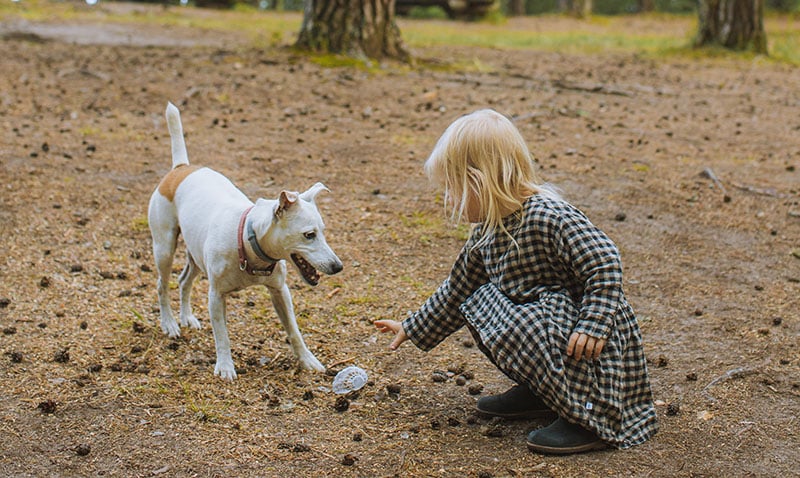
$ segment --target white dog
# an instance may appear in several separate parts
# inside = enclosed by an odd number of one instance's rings
[[[169,296],[169,279],[179,234],[183,235],[187,250],[187,263],[179,277],[180,297],[180,325],[198,329],[202,327],[191,311],[190,296],[193,283],[198,274],[204,273],[209,281],[208,306],[217,355],[214,374],[232,381],[236,376],[226,324],[226,295],[259,283],[268,288],[275,309],[287,334],[292,350],[303,368],[324,371],[324,366],[308,349],[298,329],[290,293],[285,281],[287,272],[286,261],[293,262],[306,282],[312,286],[318,283],[321,273],[334,274],[342,270],[343,264],[325,241],[323,222],[315,202],[316,195],[327,188],[319,182],[303,193],[282,191],[278,200],[258,199],[254,204],[224,176],[210,169],[189,165],[179,112],[175,106],[168,102],[166,114],[172,149],[172,169],[161,181],[150,199],[148,216],[153,242],[154,257],[158,271],[158,288],[161,328],[170,337],[180,336],[180,328],[172,313]]]

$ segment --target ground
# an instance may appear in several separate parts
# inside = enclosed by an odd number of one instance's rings
[[[0,476],[483,476],[581,477],[598,476],[795,476],[800,466],[800,298],[800,76],[795,68],[762,60],[654,59],[622,54],[583,56],[483,48],[426,47],[412,52],[419,58],[437,59],[437,69],[387,64],[375,69],[324,67],[285,48],[253,49],[234,34],[217,35],[176,27],[97,25],[66,26],[10,21],[0,24],[0,163],[2,246],[0,269]],[[640,447],[567,457],[540,456],[525,451],[525,434],[546,421],[498,422],[473,417],[475,400],[510,386],[461,331],[427,354],[407,344],[394,353],[372,325],[374,318],[401,318],[422,303],[447,274],[466,232],[447,223],[437,194],[420,168],[440,133],[457,116],[487,106],[512,116],[535,154],[543,175],[617,242],[624,260],[626,293],[640,320],[660,423],[660,433]],[[314,288],[302,284],[295,269],[289,275],[300,327],[310,348],[333,373],[352,363],[368,371],[370,383],[337,409],[330,375],[299,371],[264,289],[247,289],[228,299],[229,328],[239,379],[230,383],[213,376],[214,347],[205,307],[206,280],[197,283],[193,306],[205,327],[170,340],[160,331],[146,209],[150,193],[170,165],[170,146],[163,114],[168,99],[180,107],[191,161],[223,172],[250,197],[275,198],[282,189],[302,190],[321,180],[332,190],[319,200],[330,243],[346,267]],[[433,382],[434,371],[449,371],[448,381]],[[448,64],[481,65],[469,70],[441,67]],[[472,376],[464,386],[451,371]],[[184,263],[179,253],[173,282]]]

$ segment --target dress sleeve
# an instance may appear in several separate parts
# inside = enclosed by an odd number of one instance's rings
[[[458,330],[466,323],[459,309],[460,305],[478,288],[488,281],[488,275],[485,270],[480,252],[476,249],[471,251],[475,236],[473,236],[462,249],[448,277],[422,306],[419,310],[412,314],[402,322],[403,329],[410,339],[418,348],[427,351],[435,347],[447,337]]]
[[[622,288],[622,267],[618,248],[608,236],[590,222],[586,216],[575,208],[569,208],[564,214],[554,229],[556,233],[556,252],[568,269],[583,286],[583,293],[577,325],[572,331],[601,339],[607,339],[614,324],[614,318],[621,305],[623,299]]]

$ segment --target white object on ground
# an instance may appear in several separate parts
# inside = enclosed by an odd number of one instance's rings
[[[364,370],[355,366],[348,366],[336,375],[333,381],[332,388],[334,393],[339,394],[344,394],[361,389],[366,384],[368,376]]]

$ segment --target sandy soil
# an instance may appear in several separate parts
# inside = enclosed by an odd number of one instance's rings
[[[0,476],[481,476],[583,477],[594,476],[793,476],[800,467],[800,316],[800,76],[795,68],[763,62],[652,60],[630,55],[568,56],[553,53],[451,48],[414,51],[420,57],[491,66],[490,72],[412,69],[390,64],[373,73],[354,68],[323,68],[285,49],[252,50],[243,39],[176,28],[53,25],[12,21],[0,24],[0,225]],[[436,195],[420,168],[438,136],[455,116],[489,106],[513,117],[538,158],[542,174],[611,235],[622,249],[628,294],[642,326],[662,431],[651,441],[633,449],[564,457],[539,456],[525,451],[524,434],[547,423],[488,421],[472,415],[476,398],[510,386],[461,332],[427,355],[409,344],[393,354],[371,325],[373,318],[400,318],[423,302],[447,274],[466,232],[446,223]],[[329,375],[298,371],[265,290],[249,289],[229,298],[229,327],[239,379],[230,384],[213,376],[214,348],[204,298],[208,283],[199,280],[193,304],[205,328],[172,340],[160,332],[146,210],[149,195],[170,164],[169,138],[162,116],[168,99],[181,108],[191,161],[226,173],[248,196],[274,198],[282,189],[302,190],[321,180],[332,190],[319,200],[330,241],[346,268],[314,289],[301,284],[296,270],[289,273],[300,326],[310,347],[333,372],[353,363],[367,370],[371,381],[339,411]],[[463,369],[475,376],[465,385],[431,380],[434,371]]]

